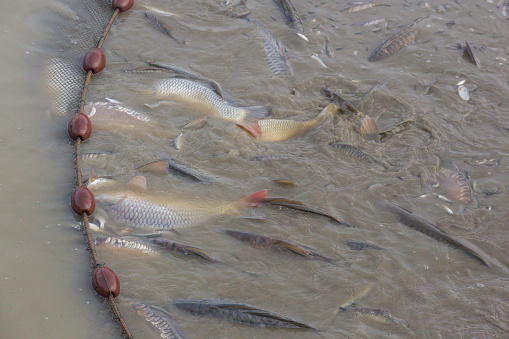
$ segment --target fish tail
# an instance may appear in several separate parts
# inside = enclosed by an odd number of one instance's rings
[[[237,125],[245,129],[250,133],[257,139],[261,134],[261,130],[257,122],[257,121],[266,117],[271,114],[272,110],[272,106],[255,105],[257,106],[250,106],[242,107],[245,113],[243,120],[237,122]]]
[[[268,190],[264,189],[246,196],[231,204],[231,210],[235,212],[248,207],[254,207],[258,206],[263,203],[267,195]]]

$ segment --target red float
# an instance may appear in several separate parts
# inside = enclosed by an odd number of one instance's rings
[[[93,194],[88,188],[83,186],[79,186],[73,191],[71,198],[71,207],[75,213],[81,216],[85,211],[89,215],[93,214],[95,209],[95,199]]]
[[[92,129],[92,125],[90,119],[86,115],[82,113],[78,113],[73,116],[70,121],[68,125],[68,133],[71,139],[76,140],[79,136],[83,142],[90,137]]]
[[[105,266],[99,266],[93,271],[92,276],[92,286],[97,293],[102,297],[107,298],[110,292],[115,299],[119,295],[120,291],[120,284],[119,280],[117,276],[113,270]]]
[[[98,48],[93,48],[88,51],[84,57],[83,62],[83,68],[87,73],[90,69],[94,75],[100,72],[105,68],[106,62],[106,58],[104,53],[102,49]]]
[[[115,11],[117,8],[121,11],[119,12],[124,12],[132,8],[133,4],[134,4],[134,0],[113,0],[112,3],[112,7]]]

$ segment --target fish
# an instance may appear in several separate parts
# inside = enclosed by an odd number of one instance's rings
[[[156,330],[161,338],[176,339],[185,339],[186,337],[179,327],[175,319],[165,310],[157,306],[146,304],[138,300],[130,298],[122,297],[123,300],[132,305],[139,315],[144,317],[147,322]]]
[[[167,24],[162,21],[154,14],[150,12],[144,12],[144,16],[146,20],[150,22],[156,29],[157,30],[166,35],[180,44],[185,44],[185,42],[179,40],[175,37],[171,31],[171,30]]]
[[[401,319],[391,314],[389,311],[381,309],[373,308],[369,308],[363,307],[361,308],[353,308],[353,311],[358,313],[370,315],[376,319],[380,319],[383,322],[387,324],[404,325],[402,326],[408,327],[407,323]]]
[[[391,213],[396,215],[401,223],[422,233],[440,242],[448,244],[460,249],[471,256],[479,260],[483,264],[489,267],[491,266],[489,262],[483,256],[480,251],[468,247],[458,240],[447,234],[436,226],[416,216],[407,210],[385,199],[383,202],[385,206]]]
[[[176,242],[170,241],[166,239],[161,239],[157,238],[149,240],[151,243],[156,245],[171,252],[186,256],[193,257],[197,257],[205,260],[211,262],[217,262],[217,260],[209,253],[201,249],[196,247],[183,244]]]
[[[468,203],[471,199],[472,195],[471,191],[472,191],[468,181],[458,170],[452,170],[445,167],[441,167],[438,171],[438,176],[442,183],[442,188],[444,191],[444,196],[449,199],[453,201],[459,201],[464,203]]]
[[[264,38],[263,44],[266,55],[266,60],[271,71],[280,77],[284,78],[288,78],[293,75],[293,71],[287,60],[286,50],[283,44],[272,35],[267,28],[266,28],[257,21],[253,19],[246,19],[250,22],[254,23],[260,30]]]
[[[380,23],[384,22],[387,20],[384,18],[377,18],[379,19],[374,19],[367,21],[364,22],[359,25],[361,26],[369,26],[376,25]]]
[[[56,57],[46,60],[43,69],[45,84],[43,87],[49,100],[51,113],[58,117],[71,116],[78,111],[80,101],[86,74],[83,69],[80,61],[75,58]]]
[[[340,143],[330,143],[329,145],[338,149],[340,153],[356,158],[370,164],[375,164],[380,166],[387,171],[388,167],[387,166],[372,156],[351,145]]]
[[[363,119],[363,120],[359,129],[359,133],[365,140],[369,141],[373,141],[377,143],[380,143],[380,138],[375,120],[374,119],[367,116]]]
[[[367,242],[352,240],[347,240],[347,245],[350,249],[359,251],[364,249],[381,250],[385,250],[385,249],[375,244]]]
[[[285,15],[287,21],[290,25],[292,28],[296,29],[299,33],[304,33],[304,30],[302,22],[299,14],[293,3],[289,0],[275,0],[275,1],[283,11]]]
[[[260,127],[256,121],[270,115],[273,107],[267,106],[256,106],[238,107],[231,105],[225,101],[213,91],[204,85],[192,80],[179,78],[169,78],[155,83],[155,92],[158,99],[164,99],[178,102],[187,105],[201,112],[206,112],[221,118],[235,123],[246,130],[254,136],[259,137],[261,133]]]
[[[97,237],[92,240],[96,248],[105,247],[126,250],[133,250],[131,251],[150,255],[155,255],[156,251],[145,243],[138,240],[124,237],[121,238],[112,236],[108,236],[104,237]]]
[[[142,6],[142,7],[156,14],[166,16],[179,16],[173,13],[159,8],[155,6],[147,5]]]
[[[123,133],[127,131],[153,134],[160,133],[165,134],[161,129],[160,131],[154,120],[149,116],[133,109],[119,104],[107,102],[89,102],[85,104],[83,113],[89,117],[93,126],[93,129],[99,131],[116,132]]]
[[[254,156],[249,159],[251,161],[274,161],[287,160],[292,158],[292,156],[290,155],[274,154],[270,154],[268,155],[258,155]]]
[[[315,60],[319,63],[320,63],[322,67],[327,68],[328,68],[325,64],[317,54],[313,54],[312,53],[311,58]]]
[[[336,314],[339,314],[340,311],[345,311],[348,307],[353,306],[358,302],[361,300],[373,289],[374,285],[372,284],[367,284],[365,287],[358,292],[353,294],[352,298],[349,299],[341,305],[339,307],[337,311],[336,310]]]
[[[254,249],[272,249],[282,251],[288,251],[309,259],[319,259],[328,262],[334,262],[334,259],[324,256],[314,251],[297,244],[295,244],[282,240],[254,233],[229,229],[223,229],[222,231],[234,238],[241,241],[250,243]]]
[[[327,213],[310,206],[298,201],[292,200],[285,198],[266,198],[263,202],[271,205],[284,207],[297,210],[324,216],[333,221],[343,226],[350,227],[355,227]]]
[[[264,141],[284,141],[292,137],[305,133],[313,126],[320,121],[322,121],[328,116],[337,112],[337,106],[333,104],[329,104],[313,119],[306,121],[300,121],[281,119],[264,119],[257,121],[261,131],[261,134],[257,140]]]
[[[81,153],[80,156],[81,160],[84,161],[104,160],[110,157],[112,157],[117,153],[115,152],[92,152],[88,153]]]
[[[172,64],[160,62],[148,62],[149,65],[156,68],[164,70],[168,70],[175,73],[183,76],[189,79],[194,80],[200,81],[204,83],[224,100],[232,103],[234,101],[226,95],[220,84],[213,80],[195,74],[181,67]]]
[[[476,57],[467,41],[465,39],[465,46],[464,53],[466,53],[471,61],[478,67],[480,67],[480,63],[477,57]]]
[[[373,3],[361,3],[353,5],[342,10],[340,11],[342,12],[351,13],[360,11],[371,8],[375,6],[382,5],[387,5],[387,3],[383,2],[377,2]]]
[[[422,18],[413,22],[405,27],[401,30],[392,35],[375,48],[368,57],[368,61],[373,62],[382,60],[398,51],[406,46],[414,44],[416,36],[419,31],[421,27],[420,23],[424,20]]]
[[[155,161],[137,168],[138,171],[160,174],[168,174],[170,171],[190,178],[195,181],[201,182],[205,182],[212,181],[213,177],[205,175],[199,171],[192,168],[185,164],[181,161],[173,158],[168,158],[164,160]]]
[[[308,325],[275,313],[252,306],[224,300],[198,299],[176,299],[171,303],[178,308],[197,315],[203,315],[226,319],[236,323],[252,326],[280,328],[309,329],[316,330],[316,329]]]
[[[365,115],[361,112],[352,104],[347,100],[337,93],[328,89],[324,87],[322,89],[322,94],[326,97],[337,103],[339,105],[343,104],[342,103],[346,104],[347,107],[355,113],[360,114],[358,115],[363,116]]]
[[[292,179],[286,178],[284,179],[272,179],[271,181],[278,184],[279,185],[283,187],[293,187],[297,184]]]
[[[103,192],[95,195],[96,202],[103,203],[108,214],[112,218],[134,228],[157,230],[173,230],[193,226],[209,219],[214,216],[224,214],[235,214],[248,207],[255,207],[262,204],[267,194],[267,190],[262,190],[251,194],[234,202],[227,203],[203,204],[186,201],[178,197],[158,196],[146,194],[146,179],[142,176],[137,176],[130,181],[124,189]]]

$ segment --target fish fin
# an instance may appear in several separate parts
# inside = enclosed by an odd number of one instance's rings
[[[305,250],[299,247],[298,246],[282,240],[279,240],[275,243],[283,247],[290,251],[299,255],[309,258],[311,258],[311,255]]]
[[[367,116],[366,117],[363,121],[359,129],[359,133],[364,139],[369,141],[373,141],[377,143],[380,143],[380,138],[375,120],[374,119]]]
[[[258,105],[254,106],[250,106],[242,107],[246,112],[245,119],[252,120],[258,120],[266,117],[270,115],[272,111],[272,107],[270,106]]]
[[[259,138],[261,135],[261,129],[257,122],[252,120],[244,120],[240,122],[237,122],[237,125],[242,128],[249,132],[250,134],[256,138]]]
[[[330,113],[331,115],[339,111],[339,107],[333,103],[332,103],[323,108],[323,109],[314,119],[314,120],[318,120],[323,119],[329,115]]]
[[[137,168],[136,170],[137,170],[144,172],[150,172],[160,174],[167,174],[168,172],[168,165],[167,161],[163,160],[159,160],[161,161],[155,161],[145,165]]]
[[[199,118],[192,121],[186,124],[182,129],[188,129],[195,130],[203,128],[207,123],[207,120],[205,116],[200,118]]]
[[[144,176],[136,176],[126,184],[125,188],[134,191],[134,192],[143,193],[147,190],[147,185],[146,180]]]
[[[246,207],[255,207],[261,205],[266,197],[268,190],[264,189],[246,196],[233,203],[234,206],[233,206],[235,210],[239,210]]]

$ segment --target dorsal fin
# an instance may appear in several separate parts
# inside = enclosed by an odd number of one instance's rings
[[[125,188],[135,192],[142,193],[146,192],[147,186],[146,180],[144,176],[136,176],[126,184]]]

